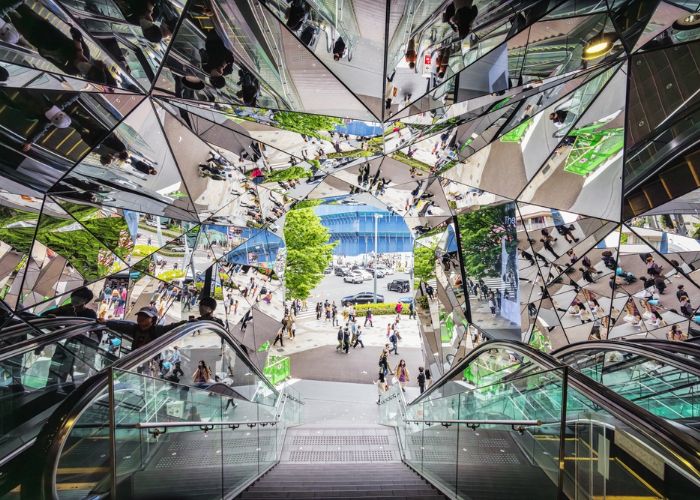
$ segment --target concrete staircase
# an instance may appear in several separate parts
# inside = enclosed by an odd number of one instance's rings
[[[349,464],[305,465],[280,463],[237,498],[262,500],[323,498],[346,499],[354,498],[375,499],[441,499],[445,497],[405,465],[401,463],[383,464]]]
[[[324,498],[343,499],[355,498],[372,499],[441,499],[446,497],[400,461],[400,454],[394,430],[386,427],[377,425],[347,426],[339,427],[304,425],[288,431],[280,463],[265,474],[237,498],[244,499],[256,499],[263,500]]]

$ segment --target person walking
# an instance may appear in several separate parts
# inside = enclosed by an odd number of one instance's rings
[[[357,324],[354,320],[348,323],[348,325],[351,335],[350,340],[350,344],[354,346],[355,342],[356,342],[357,330]]]
[[[425,390],[426,377],[425,376],[424,369],[422,366],[418,368],[418,372],[417,381],[420,389],[420,393],[423,394]]]
[[[358,324],[355,339],[353,346],[354,349],[359,343],[364,350],[364,346],[365,347],[361,337],[362,337],[363,331],[362,333],[362,329]]]
[[[175,377],[179,377],[185,375],[181,368],[181,355],[179,351],[179,347],[174,345],[173,350],[169,360],[174,368],[172,373]]]
[[[332,306],[331,312],[332,322],[332,326],[334,326],[334,327],[339,325],[337,315],[338,317],[338,312],[337,307],[335,303],[333,303]]]
[[[397,347],[398,345],[398,338],[396,332],[392,331],[389,337],[389,340],[392,345],[392,349],[389,350],[389,352],[393,352],[396,355],[398,355]]]
[[[317,302],[316,305],[316,320],[321,320],[322,312],[323,307],[321,302]]]
[[[398,380],[400,386],[403,392],[406,392],[405,389],[406,384],[410,381],[409,372],[405,364],[405,360],[401,359],[398,364],[395,370],[395,374]]]
[[[365,317],[364,326],[367,327],[368,322],[369,324],[370,325],[368,326],[373,327],[373,320],[372,311],[371,309],[367,309],[366,315]]]
[[[388,360],[388,344],[382,351],[381,355],[380,353],[379,364],[380,371],[385,377],[390,371]]]
[[[416,319],[415,312],[415,308],[413,300],[412,299],[410,303],[409,301],[409,319]]]
[[[492,316],[496,316],[496,303],[495,298],[493,293],[492,292],[489,294],[488,305],[491,311]]]
[[[337,338],[338,344],[336,348],[337,351],[341,351],[343,346],[343,327],[339,327],[337,334]]]
[[[376,383],[378,391],[378,397],[377,404],[380,404],[382,395],[388,390],[388,386],[386,382],[385,373],[380,367],[378,374],[378,379]]]
[[[193,381],[196,387],[203,389],[209,386],[209,382],[212,378],[212,372],[203,360],[200,360],[198,366],[193,375]]]
[[[283,325],[278,331],[274,341],[272,346],[275,346],[279,341],[282,348],[284,347],[283,340],[284,332],[285,330]]]
[[[350,341],[350,332],[347,326],[343,330],[343,350],[347,355],[349,351]]]

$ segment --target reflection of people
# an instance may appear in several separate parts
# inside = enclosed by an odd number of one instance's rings
[[[20,36],[35,48],[43,58],[49,61],[62,71],[71,75],[82,75],[93,81],[115,86],[115,82],[104,62],[91,59],[89,49],[83,39],[82,33],[73,27],[69,28],[70,38],[60,28],[36,12],[22,1],[0,0],[0,17],[6,17],[10,20],[10,24],[3,20],[0,21],[0,35],[5,43],[16,44],[20,43]]]
[[[76,102],[79,98],[79,94],[75,94],[67,100],[53,103],[42,94],[40,99],[35,93],[18,92],[15,97],[11,99],[4,91],[0,91],[0,104],[9,107],[28,119],[38,122],[30,129],[33,131],[26,139],[23,145],[22,150],[26,152],[30,151],[33,144],[47,134],[49,130],[53,127],[60,129],[68,128],[72,123],[71,119],[64,110]]]
[[[299,30],[307,19],[309,15],[309,8],[304,0],[292,0],[286,14],[286,25],[293,31]]]
[[[205,297],[200,301],[199,306],[200,317],[196,320],[206,320],[218,322],[221,326],[225,326],[223,322],[220,318],[215,317],[213,314],[217,306],[216,300],[212,297]]]
[[[171,36],[175,20],[169,10],[169,8],[164,0],[123,0],[126,13],[127,20],[140,26],[144,37],[149,41],[153,43],[158,43]],[[159,26],[156,21],[161,21]]]
[[[416,65],[417,59],[417,53],[415,45],[415,38],[411,38],[408,43],[408,46],[405,55],[405,59],[409,66],[409,68],[414,69]]]
[[[236,95],[242,100],[245,105],[252,106],[256,106],[258,96],[260,89],[260,85],[258,80],[251,72],[244,68],[239,69],[239,84],[241,88]]]
[[[454,0],[452,4],[444,17],[448,17],[448,23],[449,23],[453,30],[457,32],[460,40],[463,40],[471,31],[472,25],[478,14],[478,10],[471,0]],[[453,10],[454,12],[449,18],[448,16]]]
[[[212,86],[218,89],[223,88],[226,84],[225,76],[230,75],[233,71],[233,64],[234,60],[232,51],[226,45],[224,41],[219,35],[216,30],[211,30],[206,34],[205,50],[200,53],[204,56],[206,60],[202,62],[202,69],[210,75],[209,80]]]
[[[568,111],[560,109],[549,114],[549,119],[551,120],[555,127],[560,128],[564,127],[566,118],[568,114]]]
[[[203,360],[200,360],[198,366],[193,375],[193,381],[196,387],[202,388],[206,388],[209,384],[212,377],[212,373],[210,369]]]
[[[95,311],[84,306],[93,299],[94,295],[87,287],[82,287],[71,292],[71,302],[67,304],[48,311],[44,314],[47,315],[61,317],[61,316],[80,317],[95,319],[97,319],[97,315]]]
[[[181,322],[164,325],[157,325],[158,314],[155,308],[148,306],[140,309],[137,314],[137,318],[136,322],[130,321],[110,320],[106,324],[108,328],[118,332],[123,333],[132,337],[132,349],[136,349],[147,344],[171,330],[182,324]]]
[[[342,37],[340,37],[334,42],[333,53],[333,57],[335,61],[339,61],[345,54],[346,49],[346,45]]]

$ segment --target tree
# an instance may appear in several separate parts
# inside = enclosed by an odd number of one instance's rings
[[[435,255],[434,250],[420,244],[416,244],[414,248],[414,275],[416,279],[426,282],[435,277]]]
[[[337,125],[343,125],[342,119],[334,117],[285,111],[275,112],[274,119],[278,127],[283,129],[318,138],[329,139],[328,130],[334,130]]]
[[[500,206],[490,207],[457,216],[457,220],[461,239],[461,248],[465,270],[468,276],[478,279],[485,277],[497,277],[501,275],[502,240],[505,236],[507,242],[506,249],[510,258],[514,259],[517,246],[517,238],[514,227],[507,223],[507,219],[513,219],[513,204],[505,204]]]
[[[286,253],[285,275],[286,295],[288,299],[307,299],[314,288],[320,283],[324,276],[324,271],[331,262],[333,249],[337,243],[329,243],[330,234],[327,228],[322,225],[320,219],[311,208],[292,209],[287,215],[284,230]]]

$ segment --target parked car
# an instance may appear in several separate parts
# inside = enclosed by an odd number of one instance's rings
[[[372,271],[375,272],[376,272],[377,279],[378,278],[382,278],[386,276],[386,269],[382,268],[377,268],[376,271]]]
[[[359,273],[362,277],[364,281],[371,280],[374,278],[373,274],[364,269],[360,269],[356,271],[355,272],[355,273]]]
[[[401,293],[406,293],[410,291],[410,284],[408,280],[402,279],[392,280],[387,286],[388,291],[393,291]]]
[[[335,276],[346,276],[348,273],[348,269],[343,267],[337,266],[339,267],[335,267],[334,272]]]
[[[346,306],[357,304],[364,304],[373,303],[375,300],[375,294],[372,292],[363,292],[354,295],[348,296],[342,298],[341,303]],[[380,303],[384,301],[384,296],[376,293],[376,302]]]
[[[389,267],[386,267],[381,265],[377,267],[378,272],[379,270],[383,271],[385,275],[393,275],[394,273],[393,269]]]
[[[348,274],[344,277],[343,281],[347,283],[363,283],[364,279],[362,275],[358,272],[353,272]]]

